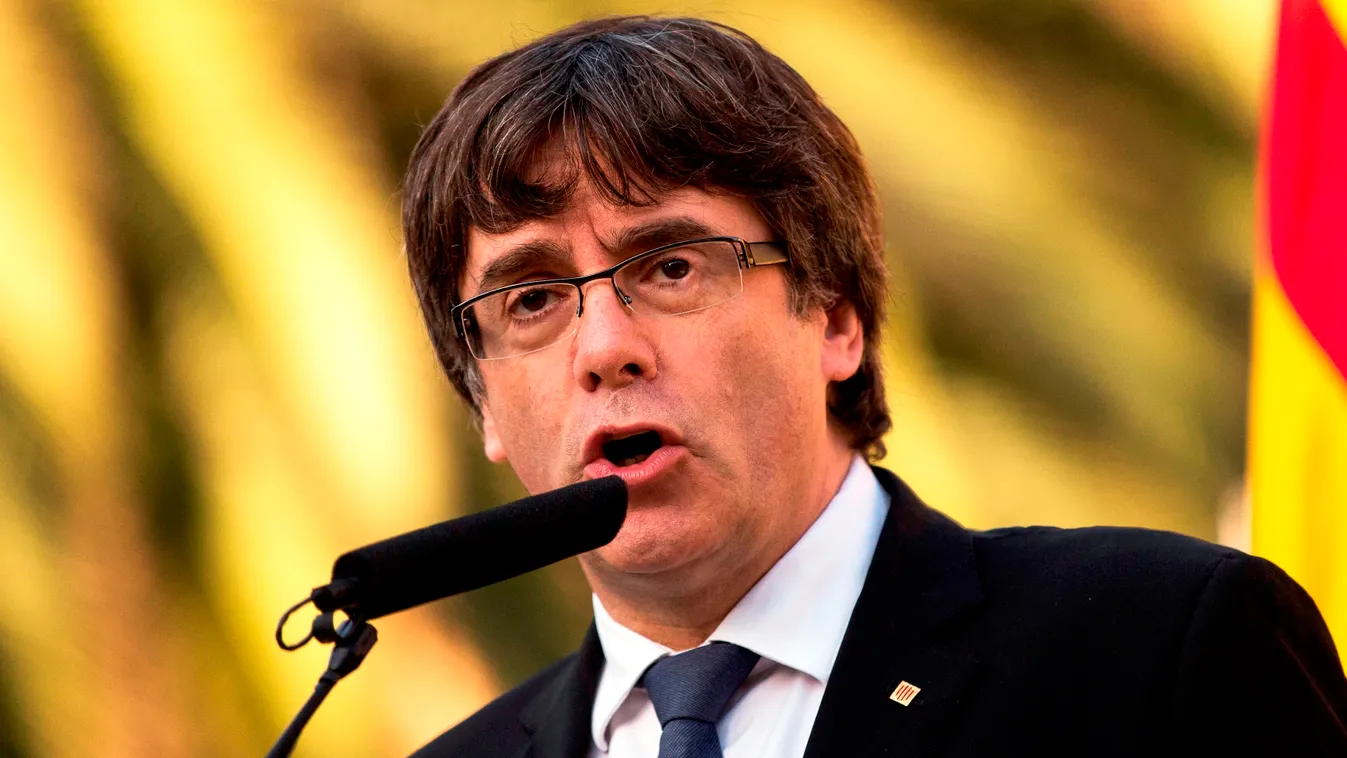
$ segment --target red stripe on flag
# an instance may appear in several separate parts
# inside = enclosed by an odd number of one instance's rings
[[[1284,0],[1265,158],[1267,218],[1270,249],[1274,270],[1296,312],[1343,376],[1347,377],[1347,51],[1318,0]]]

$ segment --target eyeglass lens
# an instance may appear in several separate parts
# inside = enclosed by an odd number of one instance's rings
[[[678,247],[648,256],[637,256],[613,274],[613,283],[629,299],[628,305],[634,312],[656,316],[682,315],[714,306],[736,297],[743,290],[736,246],[729,241],[707,241]],[[538,351],[572,335],[577,328],[581,289],[573,284],[553,283],[521,286],[493,294],[464,309],[462,316],[469,349],[478,360],[503,358]]]

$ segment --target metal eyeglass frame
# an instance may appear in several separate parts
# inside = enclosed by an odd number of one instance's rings
[[[734,236],[711,236],[685,240],[660,246],[637,254],[603,270],[583,276],[525,281],[486,291],[453,306],[450,311],[457,337],[469,348],[462,316],[466,308],[481,300],[510,290],[557,284],[574,285],[578,291],[576,318],[582,317],[584,304],[584,286],[590,282],[606,278],[623,304],[630,307],[633,299],[618,287],[614,277],[623,268],[640,260],[682,247],[707,242],[727,242],[735,248],[737,261],[740,271],[766,265],[786,264],[790,262],[785,241],[767,241],[749,242]],[[501,360],[525,355],[545,349],[557,343],[525,353],[518,353],[498,358],[475,358],[479,360]]]

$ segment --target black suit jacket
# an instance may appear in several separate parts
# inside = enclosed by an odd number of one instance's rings
[[[1172,533],[1122,528],[1061,529],[1037,527],[971,532],[923,504],[895,475],[875,469],[892,502],[862,593],[855,607],[809,740],[805,758],[840,756],[1017,756],[1024,755],[1133,756],[1174,755],[1347,756],[1347,682],[1325,623],[1306,593],[1271,562]],[[590,745],[591,708],[604,657],[592,626],[579,650],[493,702],[416,753],[416,758],[459,756],[518,758],[584,758]],[[888,698],[901,680],[922,688],[908,707]]]

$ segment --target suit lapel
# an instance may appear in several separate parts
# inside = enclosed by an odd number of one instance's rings
[[[591,742],[590,728],[595,694],[604,663],[604,657],[595,627],[591,624],[576,657],[531,701],[520,711],[520,721],[532,736],[531,749],[522,754],[531,758],[586,758]]]
[[[874,471],[892,500],[863,589],[852,615],[826,689],[804,757],[819,758],[836,755],[862,756],[888,752],[910,758],[932,754],[938,737],[952,719],[976,677],[980,662],[950,632],[983,601],[969,533],[953,521],[927,507],[893,474],[877,467]],[[921,689],[907,707],[889,699],[902,681]]]

